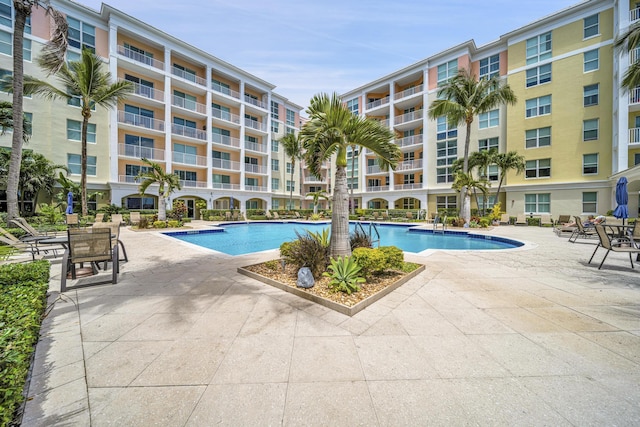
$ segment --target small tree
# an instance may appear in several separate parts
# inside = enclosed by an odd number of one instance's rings
[[[135,179],[143,179],[139,187],[139,193],[143,196],[150,185],[159,184],[158,195],[158,220],[162,221],[166,221],[166,199],[176,190],[180,190],[181,187],[178,175],[170,173],[166,173],[158,163],[157,163],[144,158],[141,160],[150,167],[144,172],[139,173]]]
[[[313,197],[314,214],[317,214],[318,206],[320,198],[321,199],[326,200],[330,200],[325,190],[318,190],[320,191],[306,193],[306,196],[310,196]]]
[[[291,176],[290,197],[289,209],[291,209],[293,205],[292,199],[294,178],[293,177],[295,168],[296,160],[301,160],[303,151],[302,143],[298,135],[293,133],[289,133],[279,140],[283,147],[286,156],[290,158],[291,164]]]
[[[517,151],[509,151],[511,152],[497,154],[494,158],[494,163],[498,166],[499,172],[499,182],[496,194],[496,202],[499,200],[500,190],[505,177],[509,170],[514,170],[518,174],[523,173],[525,169],[526,164],[524,156],[519,154]]]

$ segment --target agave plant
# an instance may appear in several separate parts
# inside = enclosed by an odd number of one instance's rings
[[[332,278],[328,286],[334,291],[340,291],[349,294],[360,290],[359,284],[365,282],[365,279],[359,275],[361,269],[352,257],[344,257],[332,258],[328,268],[332,272],[324,272],[323,276]]]

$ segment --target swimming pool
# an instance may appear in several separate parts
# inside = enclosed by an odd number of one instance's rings
[[[279,248],[281,242],[290,241],[296,238],[295,230],[303,234],[305,230],[320,231],[330,226],[329,222],[320,224],[295,222],[282,223],[276,222],[254,222],[256,223],[224,224],[218,228],[207,230],[198,230],[163,233],[168,236],[203,247],[232,255],[239,255]],[[412,226],[393,224],[376,224],[380,235],[380,246],[394,245],[406,252],[418,253],[430,249],[485,250],[507,249],[522,246],[522,242],[495,236],[489,236],[473,234],[461,231],[434,232],[431,230],[417,229]],[[354,230],[356,224],[350,223],[350,231]],[[368,231],[368,224],[363,224],[365,230]]]

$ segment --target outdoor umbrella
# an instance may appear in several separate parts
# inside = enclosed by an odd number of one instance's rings
[[[66,214],[73,214],[73,194],[70,190],[67,195],[67,203]]]
[[[616,200],[617,206],[613,213],[616,218],[622,218],[624,223],[624,219],[629,218],[628,208],[627,177],[621,177],[618,181],[616,185]]]

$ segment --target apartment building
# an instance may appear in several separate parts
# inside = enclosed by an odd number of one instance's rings
[[[621,89],[620,82],[629,64],[638,60],[637,52],[629,56],[626,52],[614,49],[614,39],[640,18],[640,5],[630,1],[589,0],[565,9],[501,36],[495,41],[478,47],[472,39],[343,94],[346,104],[355,113],[378,120],[395,132],[395,142],[403,151],[403,159],[394,171],[385,172],[378,168],[374,154],[367,151],[358,157],[357,204],[372,208],[420,208],[431,212],[447,208],[459,208],[459,199],[451,187],[453,180],[451,166],[464,152],[465,126],[450,127],[445,117],[430,120],[427,113],[429,106],[437,97],[438,88],[464,68],[481,78],[497,76],[511,87],[519,101],[513,106],[503,106],[477,117],[471,126],[471,152],[495,148],[500,152],[516,151],[526,159],[526,169],[521,175],[511,171],[507,174],[499,199],[504,210],[512,214],[604,213],[615,207],[615,182],[623,175],[629,179],[629,208],[632,215],[638,213],[640,181],[640,88],[629,92]],[[499,177],[498,168],[494,164],[488,171],[492,194],[485,200],[490,207],[494,204]]]
[[[68,60],[78,60],[82,48],[90,48],[103,59],[113,78],[132,82],[135,92],[113,110],[96,109],[90,120],[88,154],[88,188],[93,195],[89,208],[111,203],[133,209],[156,209],[158,201],[153,185],[148,195],[138,195],[138,184],[135,178],[145,167],[141,159],[146,158],[158,163],[167,171],[179,175],[182,188],[171,195],[171,200],[183,200],[188,208],[190,217],[197,217],[195,202],[202,199],[212,209],[279,209],[288,205],[290,189],[294,191],[296,207],[302,202],[300,163],[296,163],[293,178],[290,173],[292,164],[277,141],[286,134],[299,132],[301,107],[274,91],[274,85],[148,25],[105,4],[99,12],[72,1],[54,0],[51,5],[66,15],[69,26],[69,45]],[[80,110],[76,102],[47,101],[34,97],[24,99],[24,109],[32,118],[34,132],[28,147],[45,155],[55,163],[67,165],[71,171],[71,179],[79,181],[80,165]],[[25,74],[45,77],[34,61],[51,32],[51,24],[41,8],[34,10],[25,35]],[[13,1],[0,0],[0,73],[12,73]],[[0,146],[11,146],[11,135],[0,137]],[[1,98],[11,100],[10,94],[0,94]]]

